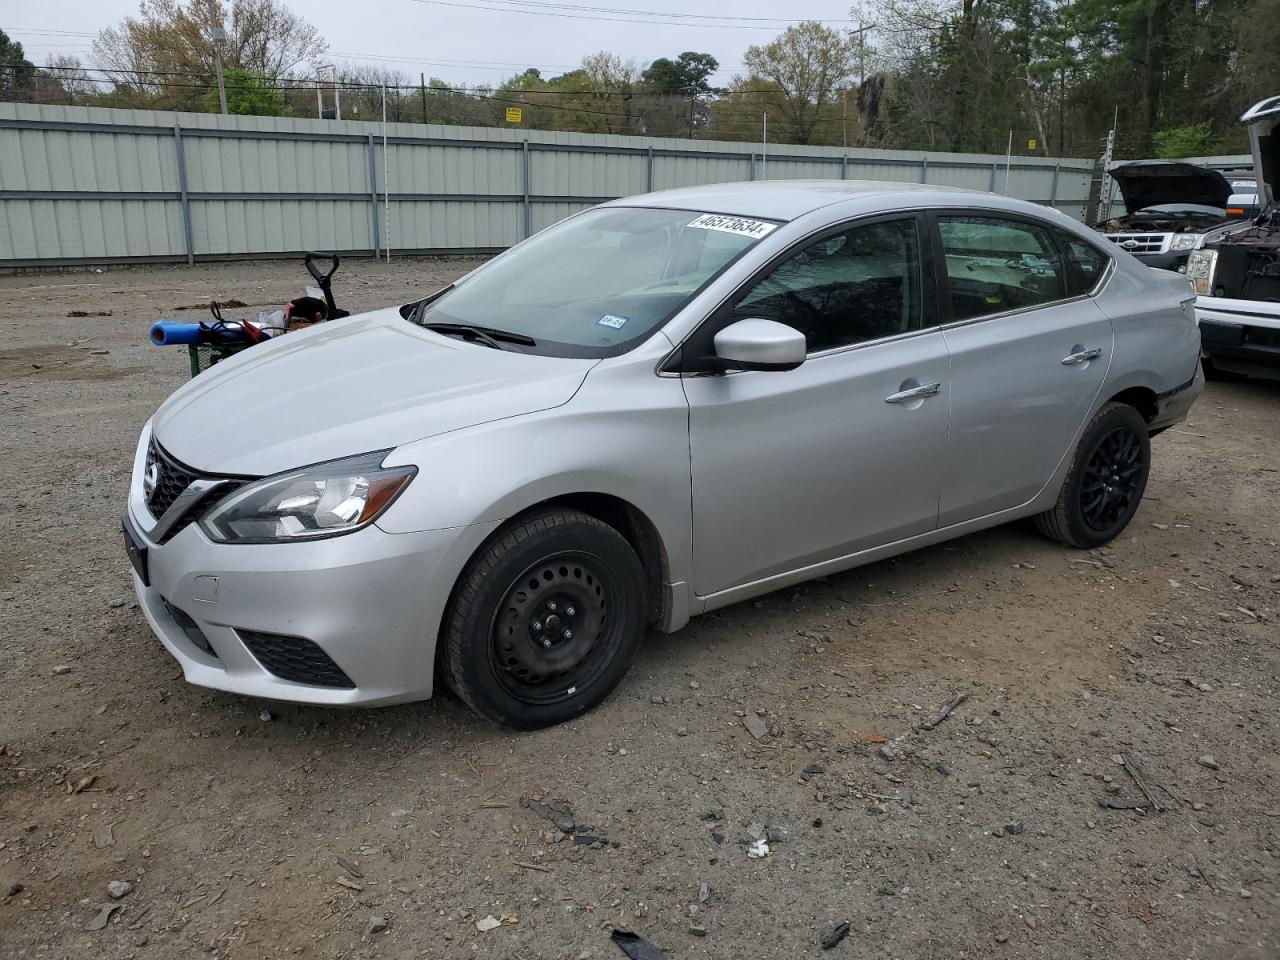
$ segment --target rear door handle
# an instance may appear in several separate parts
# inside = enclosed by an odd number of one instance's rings
[[[1074,365],[1084,363],[1098,358],[1102,353],[1101,348],[1095,348],[1073,353],[1061,359],[1062,365]]]
[[[885,398],[885,403],[899,404],[935,397],[940,391],[941,383],[933,383],[919,386],[897,392]]]

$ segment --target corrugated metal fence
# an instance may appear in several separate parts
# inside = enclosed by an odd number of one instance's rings
[[[245,117],[2,103],[0,107],[0,267],[119,261],[170,261],[291,254],[310,249],[372,254],[386,251],[430,253],[498,250],[586,206],[621,196],[707,182],[814,177],[908,181],[1004,192],[1038,202],[1082,218],[1094,164],[1086,160],[1016,157],[1006,171],[1005,157],[630,137],[396,123],[384,126],[367,122]]]

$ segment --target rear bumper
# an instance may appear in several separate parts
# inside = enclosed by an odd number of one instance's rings
[[[1165,429],[1184,420],[1195,400],[1203,393],[1205,381],[1203,370],[1197,362],[1195,373],[1189,382],[1157,396],[1157,413],[1149,425],[1152,431]]]

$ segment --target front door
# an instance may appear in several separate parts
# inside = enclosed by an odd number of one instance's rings
[[[1094,406],[1112,356],[1112,324],[1087,294],[1101,280],[1108,259],[1085,243],[1045,224],[1010,218],[938,214],[937,227],[946,267],[950,314],[944,333],[952,359],[951,427],[940,512],[941,527],[1020,506],[1038,494],[1053,475]]]
[[[936,526],[942,459],[947,439],[950,393],[947,349],[941,332],[933,327],[934,301],[921,277],[923,218],[905,217],[846,227],[823,236],[782,260],[710,322],[716,329],[741,318],[760,317],[790,325],[807,335],[808,359],[792,372],[746,371],[683,378],[690,409],[695,593],[708,595],[932,530]]]

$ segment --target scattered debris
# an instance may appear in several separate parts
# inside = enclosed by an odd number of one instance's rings
[[[709,884],[705,881],[699,882],[698,901],[701,904],[705,904],[709,901],[710,895],[710,891]]]
[[[848,936],[850,931],[850,925],[848,921],[844,921],[839,924],[828,934],[822,939],[822,950],[828,950],[832,949]]]
[[[107,887],[108,895],[114,900],[120,900],[129,895],[133,890],[133,885],[130,881],[117,880],[113,880],[108,883]]]
[[[176,306],[171,309],[176,311],[195,310],[207,311],[211,305],[207,302]],[[221,300],[217,302],[221,308],[243,308],[248,306],[248,304],[237,299],[231,298],[232,299]]]
[[[480,932],[489,932],[502,926],[502,921],[492,915],[488,915],[475,923],[476,929]]]
[[[1219,764],[1213,754],[1204,754],[1198,758],[1198,764],[1212,770],[1219,770]]]
[[[385,931],[388,927],[388,922],[385,917],[377,915],[372,915],[369,919],[367,926],[367,935],[372,936]]]
[[[53,673],[56,675],[64,675],[72,672],[72,666],[64,664],[53,667]]]
[[[363,892],[363,886],[343,876],[339,876],[335,878],[335,882],[347,888],[357,892]]]
[[[923,730],[932,730],[946,720],[954,710],[968,698],[968,694],[960,694],[944,707],[940,713],[930,720],[918,724],[917,728]]]
[[[363,871],[353,862],[342,857],[336,858],[336,863],[349,873],[353,878],[360,879],[364,877]]]
[[[752,859],[762,859],[768,856],[770,852],[769,845],[766,838],[761,838],[749,845],[747,849],[747,856]]]
[[[743,720],[743,724],[751,735],[758,741],[768,735],[769,731],[767,724],[759,717],[755,711],[746,711]]]
[[[116,839],[112,831],[116,825],[112,823],[99,823],[93,830],[93,845],[100,850],[104,850],[107,848],[115,845]]]
[[[274,718],[273,714],[268,710],[263,710],[259,715],[260,721],[265,722],[271,722]]]
[[[554,807],[528,796],[520,796],[519,805],[523,808],[528,809],[553,823],[557,829],[567,834],[572,833],[575,828],[575,821],[571,810],[567,808],[562,809]]]
[[[66,317],[71,318],[100,317],[109,317],[113,315],[112,310],[84,311],[86,310],[73,309],[66,312]]]
[[[96,931],[104,929],[108,924],[113,914],[121,908],[120,903],[98,905],[98,913],[85,925],[85,930],[90,931]]]
[[[862,733],[860,732],[856,735],[861,742],[869,744],[882,744],[887,743],[887,738],[878,734],[870,733]]]
[[[630,960],[666,960],[666,954],[644,938],[633,932],[614,928],[610,938]]]
[[[1164,810],[1160,805],[1145,783],[1136,766],[1127,756],[1120,754],[1126,772],[1130,776],[1151,805],[1152,809],[1158,813]]]
[[[79,779],[73,786],[68,780],[67,787],[67,793],[78,794],[90,788],[98,780],[97,775],[90,775]]]
[[[15,882],[9,885],[4,896],[5,899],[9,899],[16,896],[22,892],[25,888],[23,884]]]
[[[513,861],[513,865],[521,868],[538,872],[550,873],[553,871],[548,867],[527,862]]]
[[[691,935],[699,937],[705,937],[707,933],[706,927],[700,924],[691,924],[688,929],[688,931]]]
[[[897,755],[891,746],[886,745],[881,747],[878,752],[881,758],[889,762],[893,762],[896,758]]]

